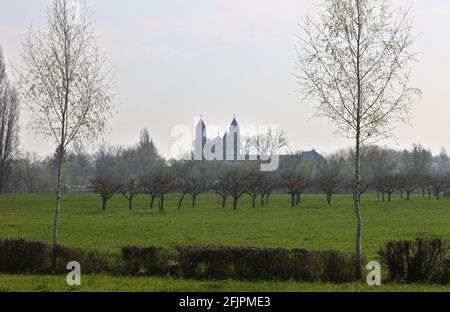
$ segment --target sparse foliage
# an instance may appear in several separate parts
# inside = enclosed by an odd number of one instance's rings
[[[62,180],[62,165],[65,151],[73,142],[82,143],[92,142],[108,129],[107,123],[112,114],[113,106],[112,82],[110,73],[104,70],[105,61],[95,42],[93,22],[87,9],[83,2],[75,0],[54,0],[48,10],[46,27],[41,29],[30,28],[27,35],[22,43],[21,52],[23,66],[19,73],[20,96],[31,113],[32,118],[30,126],[36,133],[44,135],[50,138],[55,142],[59,160],[57,172],[57,199],[53,229],[53,245],[57,246],[59,215],[61,202]]]

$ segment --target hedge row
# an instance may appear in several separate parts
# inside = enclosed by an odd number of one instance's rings
[[[113,257],[105,253],[101,254],[97,251],[90,251],[76,248],[72,248],[61,246],[54,248],[50,247],[46,242],[38,241],[30,241],[21,239],[7,240],[0,240],[0,272],[5,273],[62,273],[67,272],[66,266],[69,261],[75,260],[83,264],[83,272],[87,273],[104,272],[111,271],[112,262]]]
[[[448,257],[449,245],[439,237],[426,237],[420,236],[412,240],[405,240],[389,241],[378,251],[383,264],[387,267],[390,280],[402,280],[408,282],[426,282],[447,284],[450,280],[450,260]]]
[[[354,280],[354,261],[352,256],[334,251],[309,251],[302,249],[296,249],[290,250],[277,248],[233,247],[207,247],[185,246],[177,247],[177,265],[169,265],[169,256],[167,250],[155,247],[147,247],[127,246],[122,248],[120,255],[60,246],[54,249],[45,242],[18,239],[10,240],[0,240],[0,273],[29,273],[34,274],[67,273],[66,264],[71,261],[80,262],[83,273],[103,273],[133,275],[160,275],[167,274],[169,268],[173,274],[187,278],[238,279],[250,280],[255,279],[267,280],[278,279],[292,279],[308,281],[328,281],[341,282]]]
[[[239,247],[189,246],[176,246],[176,264],[169,265],[169,255],[167,250],[156,247],[145,247],[129,246],[123,247],[120,254],[115,254],[60,246],[53,248],[45,242],[19,239],[7,240],[0,240],[0,273],[28,273],[32,274],[67,273],[66,264],[71,261],[80,262],[83,273],[101,273],[135,275],[141,274],[150,275],[164,275],[169,271],[185,278],[206,279],[269,280],[277,279],[284,280],[346,282],[354,280],[354,271],[355,265],[353,255],[335,251],[310,251],[302,249]],[[440,237],[418,237],[413,240],[389,241],[380,249],[379,253],[382,263],[387,268],[389,280],[401,280],[407,282],[427,282],[447,284],[450,280],[450,260],[448,256],[449,247]]]
[[[179,268],[183,277],[201,279],[233,279],[256,280],[268,280],[279,279],[286,280],[293,279],[303,281],[320,281],[345,282],[354,280],[355,263],[353,256],[335,251],[309,251],[302,249],[263,248],[247,247],[217,247],[182,246],[177,247]]]

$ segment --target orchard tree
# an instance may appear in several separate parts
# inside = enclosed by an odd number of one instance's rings
[[[122,185],[121,184],[120,193],[127,199],[128,203],[128,208],[131,212],[133,205],[133,199],[137,196],[142,192],[142,187],[138,180],[134,177],[130,175]]]
[[[361,277],[361,254],[362,220],[360,200],[360,153],[361,145],[370,141],[389,137],[394,127],[394,123],[407,121],[410,107],[420,91],[409,86],[410,78],[410,61],[414,60],[415,54],[411,49],[415,36],[413,32],[413,22],[408,12],[396,11],[388,0],[325,0],[315,16],[307,16],[302,25],[302,33],[298,36],[299,40],[297,71],[296,77],[302,92],[317,103],[315,116],[328,118],[335,127],[336,134],[352,139],[355,147],[354,178],[354,207],[357,225],[356,238],[356,258],[355,273],[357,277]]]
[[[316,184],[322,191],[326,196],[327,203],[330,205],[332,200],[333,195],[342,189],[345,185],[345,180],[342,171],[345,161],[344,157],[338,154],[334,154],[327,157],[324,161],[319,164],[316,172],[316,176],[315,180]]]
[[[211,185],[212,190],[218,195],[221,197],[222,201],[222,208],[226,208],[226,201],[230,194],[229,186],[227,182],[228,178],[229,172],[230,171],[226,170],[226,166],[222,166],[218,164],[216,168],[215,168],[213,181]]]
[[[106,204],[116,193],[120,191],[123,185],[123,175],[120,169],[120,160],[123,151],[119,148],[112,146],[101,145],[94,157],[95,168],[94,169],[94,173],[89,182],[89,189],[93,192],[99,194],[102,200],[102,211],[106,211]]]
[[[159,160],[151,170],[150,178],[151,180],[152,189],[155,194],[159,199],[159,209],[161,212],[164,211],[164,204],[167,194],[168,194],[176,189],[176,177],[173,171],[173,168],[169,167],[164,160]]]
[[[250,164],[248,164],[248,168],[246,168],[245,193],[246,193],[251,197],[252,201],[252,208],[256,208],[256,199],[257,197],[260,193],[260,186],[262,182],[263,176],[263,175],[259,167],[259,163],[258,166]]]
[[[18,137],[19,103],[16,90],[9,83],[6,72],[6,68],[1,47],[0,48],[0,193],[4,192],[8,181],[12,173],[14,157],[17,151],[19,141]]]
[[[94,25],[89,12],[83,1],[71,0],[54,0],[48,10],[46,27],[40,29],[30,28],[22,43],[21,52],[23,66],[19,71],[19,85],[21,97],[32,114],[30,126],[36,133],[45,135],[54,141],[58,155],[56,198],[53,229],[53,246],[57,246],[58,238],[58,228],[61,203],[62,179],[62,169],[64,154],[69,146],[73,143],[90,143],[107,130],[107,123],[112,115],[113,107],[112,81],[110,73],[104,70],[105,61],[96,44],[94,34]]]

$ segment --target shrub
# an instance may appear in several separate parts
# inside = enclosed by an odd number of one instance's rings
[[[147,247],[129,246],[121,248],[121,252],[123,264],[123,273],[128,274],[136,274],[143,273],[149,275],[155,274],[156,275],[160,275],[165,274],[167,270],[168,260],[168,254],[164,249],[156,247]]]
[[[437,281],[444,282],[448,280],[449,270],[449,262],[446,258],[448,250],[448,246],[438,237],[425,237],[419,236],[414,240],[392,241],[388,241],[383,248],[380,249],[379,253],[382,263],[386,265],[388,269],[390,280],[403,279],[409,282],[433,282]]]
[[[307,281],[315,281],[320,280],[337,282],[354,280],[354,260],[352,256],[335,251],[309,251],[302,249],[296,249],[290,250],[278,248],[235,247],[186,246],[177,246],[179,267],[184,278],[235,279],[253,280],[292,279]]]
[[[71,261],[77,261],[80,263],[82,272],[87,274],[92,273],[104,273],[113,271],[114,265],[113,256],[106,253],[101,253],[95,250],[85,250],[77,248],[58,246],[54,249],[50,248],[51,259],[52,263],[51,268],[55,273],[67,273],[67,263]]]
[[[15,239],[13,240],[7,239],[5,240],[0,240],[0,272],[5,273],[46,273],[48,266],[48,246],[45,242],[37,241],[29,241],[21,239]]]
[[[106,272],[110,270],[110,260],[105,254],[101,254],[97,251],[85,250],[60,246],[53,248],[45,242],[37,241],[31,241],[20,239],[15,239],[11,240],[0,240],[0,272],[5,273],[67,273],[67,263],[71,261],[78,261],[81,265],[82,272],[87,273],[95,273]]]

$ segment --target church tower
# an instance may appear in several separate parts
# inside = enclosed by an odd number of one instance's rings
[[[203,150],[207,140],[206,133],[206,127],[201,117],[196,127],[195,134],[195,152],[194,159],[197,160],[204,160]]]
[[[240,154],[240,129],[235,117],[234,117],[229,127],[229,131],[225,134],[223,139],[224,147],[224,153],[225,157],[223,157],[227,160],[231,160],[235,161],[241,159]]]

